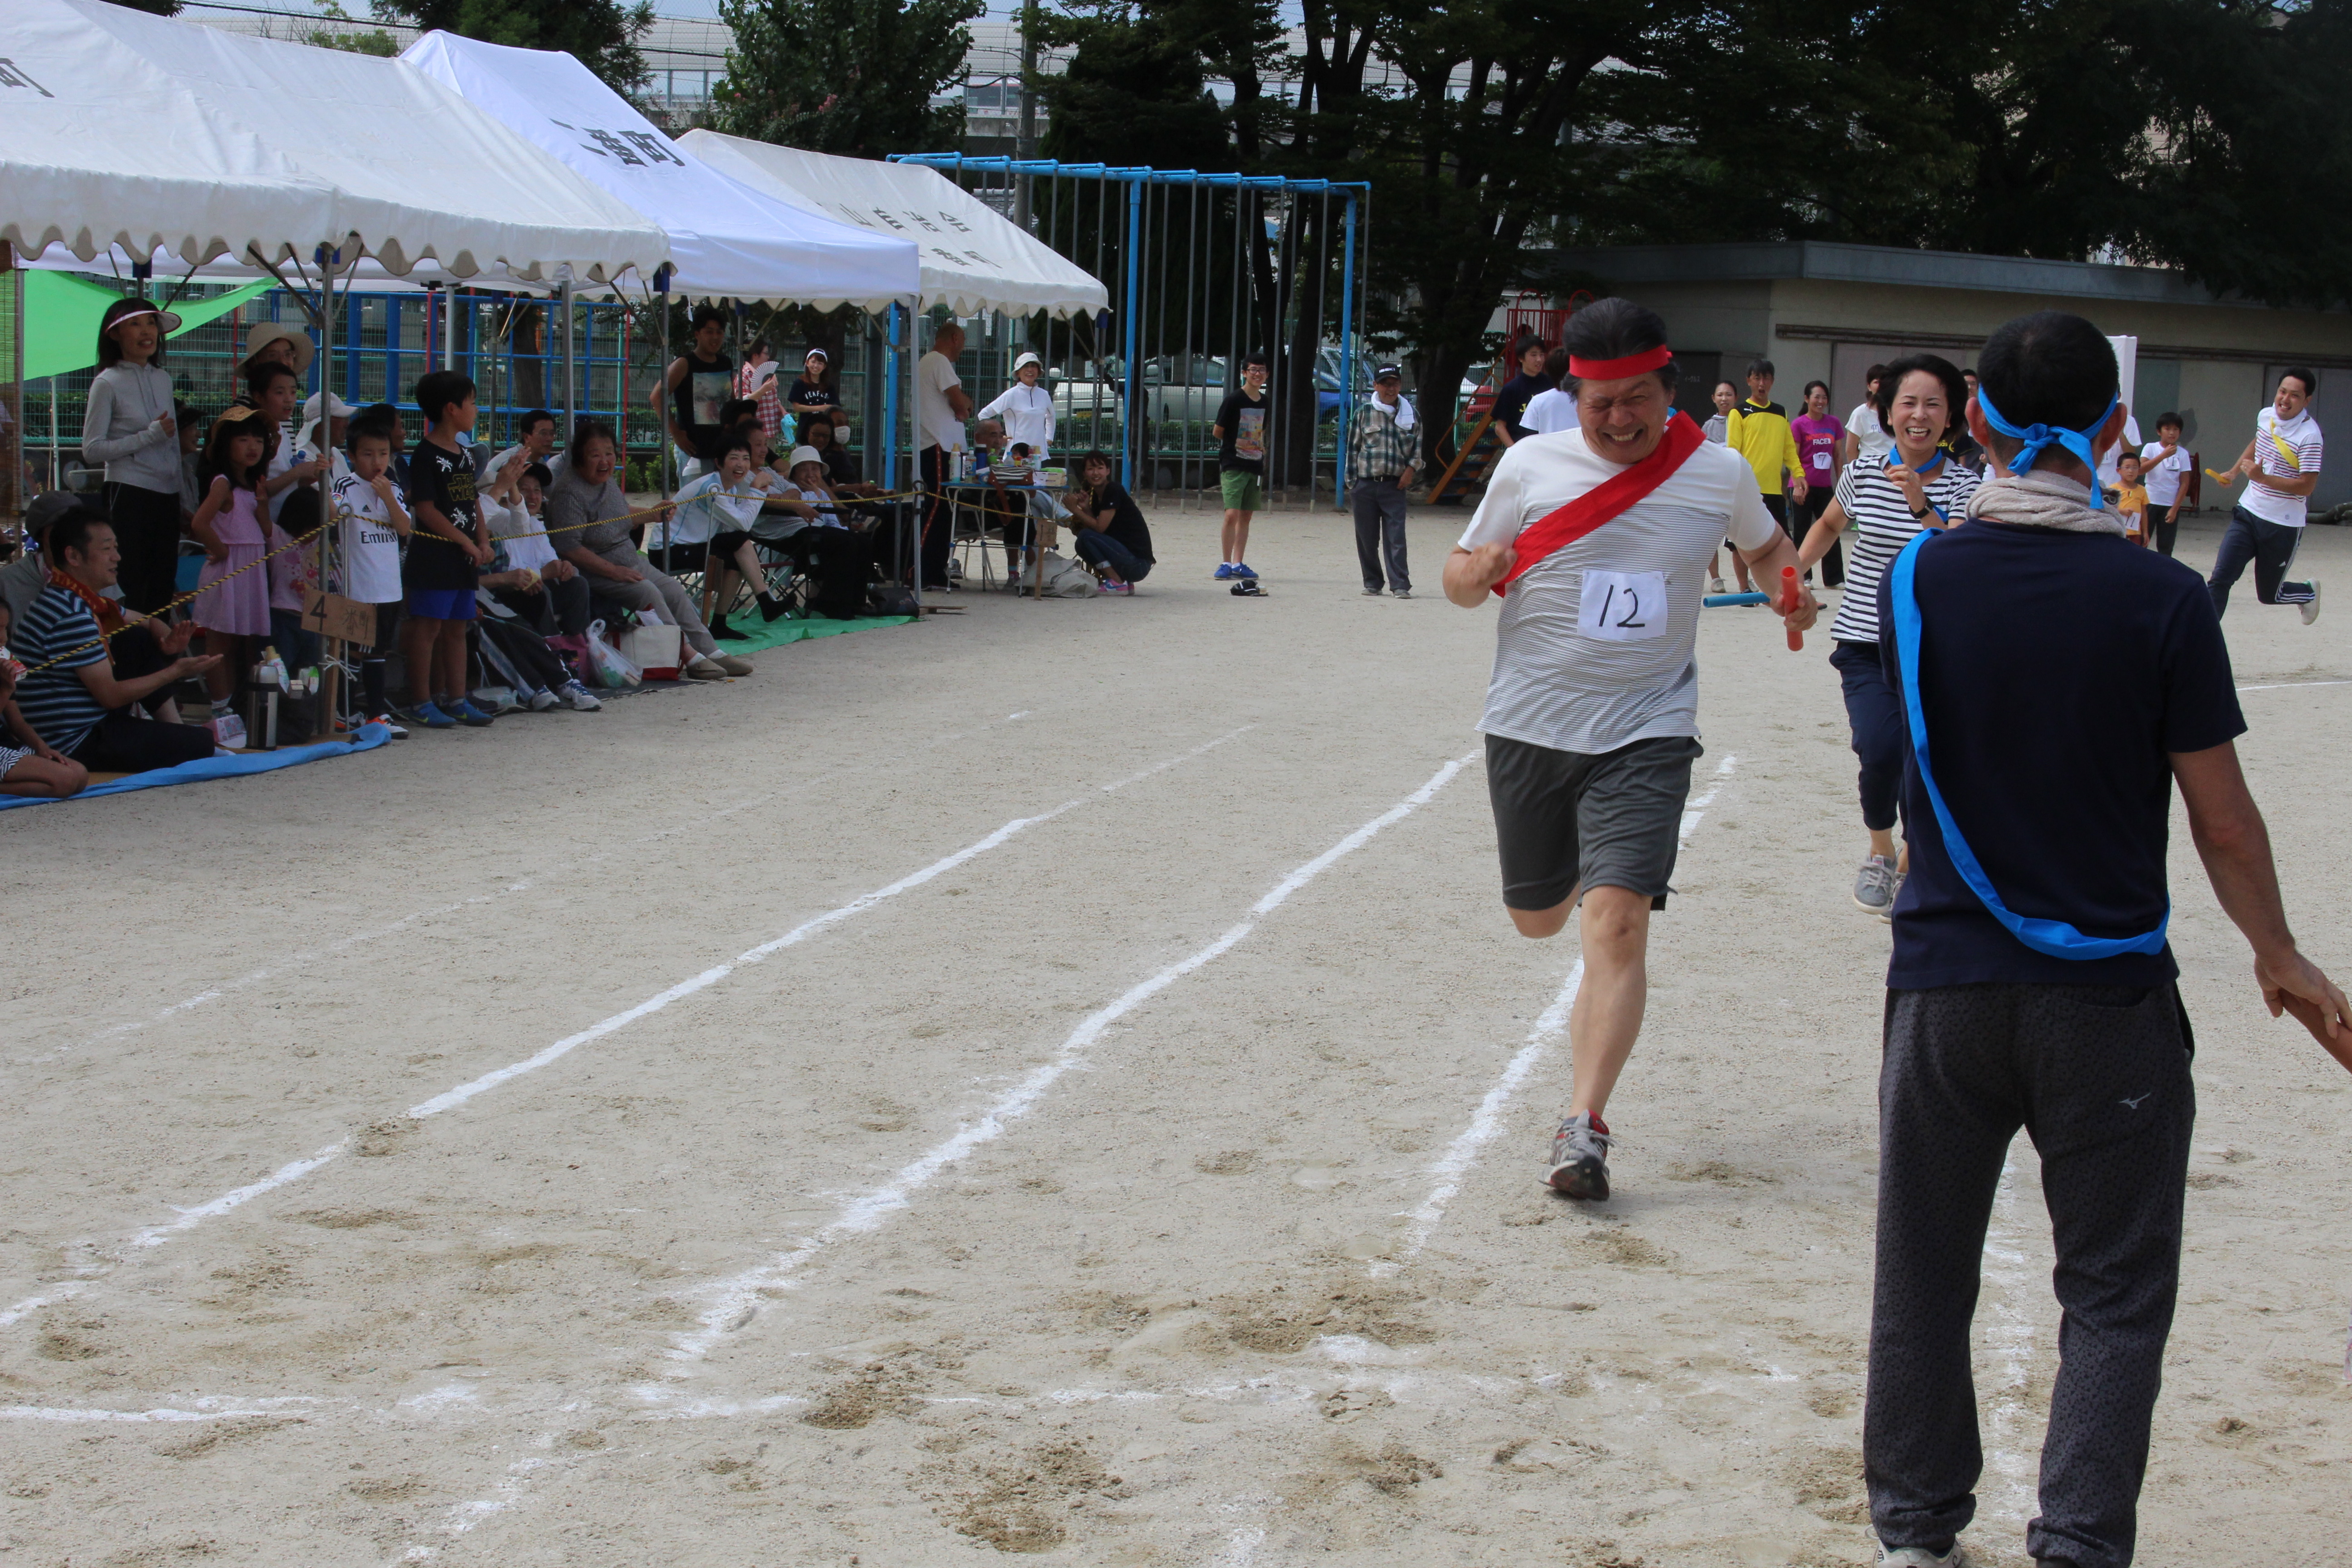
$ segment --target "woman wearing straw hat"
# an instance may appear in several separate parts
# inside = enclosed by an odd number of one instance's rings
[[[153,613],[173,597],[181,524],[179,443],[171,374],[161,367],[164,335],[179,328],[180,319],[142,298],[110,303],[100,321],[97,349],[99,370],[89,393],[81,445],[86,458],[105,464],[103,500],[121,553],[120,578],[125,601],[133,610]]]
[[[1034,353],[1024,353],[1015,361],[1014,380],[999,396],[979,411],[978,418],[1000,418],[1004,426],[1008,446],[1024,443],[1030,447],[1033,462],[1045,464],[1055,433],[1055,416],[1052,394],[1042,386],[1042,363]]]

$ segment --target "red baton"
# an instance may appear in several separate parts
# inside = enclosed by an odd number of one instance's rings
[[[1781,578],[1781,592],[1779,608],[1784,615],[1794,612],[1800,605],[1800,585],[1797,569],[1791,566],[1783,568]],[[1790,628],[1786,634],[1789,649],[1800,652],[1803,647],[1803,633]]]

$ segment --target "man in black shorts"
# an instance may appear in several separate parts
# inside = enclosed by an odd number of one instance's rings
[[[1444,589],[1453,603],[1472,609],[1502,593],[1497,651],[1483,721],[1507,909],[1520,933],[1540,939],[1562,931],[1578,904],[1585,973],[1570,1018],[1574,1081],[1569,1116],[1554,1140],[1549,1184],[1572,1197],[1608,1197],[1606,1100],[1633,1047],[1644,1006],[1648,920],[1667,896],[1697,742],[1695,641],[1708,556],[1727,538],[1760,580],[1774,584],[1797,552],[1764,505],[1753,470],[1737,449],[1709,441],[1671,402],[1676,375],[1663,321],[1651,310],[1614,298],[1579,310],[1565,331],[1579,427],[1512,447],[1496,465],[1481,506],[1444,566]],[[1794,631],[1811,626],[1819,608],[1809,591],[1784,621]]]

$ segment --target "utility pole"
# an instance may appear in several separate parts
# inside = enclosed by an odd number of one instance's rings
[[[1027,0],[1021,12],[1022,72],[1017,134],[1017,157],[1024,161],[1034,160],[1038,156],[1036,132],[1036,101],[1034,80],[1037,67],[1036,11],[1035,0]],[[1013,221],[1026,233],[1031,230],[1031,176],[1025,173],[1016,175]]]

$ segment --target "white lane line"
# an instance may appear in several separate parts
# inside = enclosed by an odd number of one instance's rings
[[[1470,1122],[1427,1172],[1436,1180],[1423,1202],[1404,1215],[1412,1223],[1396,1258],[1373,1262],[1369,1272],[1376,1279],[1391,1276],[1421,1252],[1480,1151],[1500,1131],[1503,1110],[1545,1053],[1564,1030],[1584,972],[1584,961],[1579,957],[1559,991],[1480,1103]]]
[[[693,1292],[710,1300],[696,1331],[677,1337],[668,1353],[682,1374],[728,1335],[746,1326],[756,1316],[761,1291],[786,1286],[803,1264],[834,1245],[877,1228],[887,1216],[908,1206],[912,1195],[973,1151],[1003,1136],[1009,1123],[1026,1115],[1062,1077],[1084,1065],[1083,1056],[1108,1026],[1184,976],[1217,960],[1250,934],[1258,922],[1330,866],[1430,800],[1476,754],[1447,762],[1424,785],[1289,873],[1252,907],[1248,916],[1197,952],[1164,968],[1081,1021],[1053,1057],[1019,1079],[1010,1089],[950,1137],[897,1172],[889,1181],[853,1197],[825,1226],[760,1265]]]
[[[0,1407],[0,1420],[38,1421],[67,1424],[129,1424],[190,1423],[283,1414],[289,1407],[308,1408],[320,1402],[307,1397],[290,1396],[251,1401],[200,1401],[198,1409],[163,1407],[142,1410],[18,1405]]]
[[[1446,1207],[1484,1146],[1500,1131],[1503,1110],[1565,1028],[1584,972],[1584,961],[1579,957],[1559,991],[1482,1100],[1470,1122],[1426,1173],[1435,1180],[1424,1201],[1402,1215],[1411,1223],[1396,1257],[1374,1261],[1368,1269],[1372,1278],[1389,1278],[1421,1252],[1444,1216]],[[1722,787],[1720,783],[1688,801],[1679,826],[1678,844],[1685,846]],[[1738,765],[1737,755],[1727,755],[1715,770],[1717,782],[1727,777]]]
[[[809,920],[791,931],[553,1044],[531,1057],[496,1070],[409,1108],[407,1116],[421,1119],[459,1107],[478,1095],[553,1062],[582,1045],[602,1037],[714,984],[745,964],[758,963],[829,927],[927,882],[1000,846],[1025,829],[1054,819],[1087,802],[1081,795],[1034,816],[1013,819],[981,839],[897,881]],[[146,1248],[308,1175],[341,1157],[351,1145],[348,1137],[283,1166],[265,1178],[179,1212],[175,1220],[138,1232],[129,1243],[131,1248]],[[1201,755],[1233,740],[1255,726],[1244,726],[1103,789],[1108,793]],[[79,1282],[64,1292],[52,1290],[20,1301],[0,1312],[0,1327],[9,1326],[37,1308],[81,1288]],[[84,1282],[107,1270],[97,1266],[85,1271]]]
[[[365,942],[394,935],[412,924],[530,889],[552,873],[543,872],[541,879],[526,879],[496,890],[415,912],[384,925],[349,935],[323,947],[304,951],[168,1005],[148,1016],[110,1026],[82,1040],[40,1056],[10,1058],[11,1066],[44,1065],[118,1036],[143,1029],[275,976]],[[623,845],[565,863],[558,870],[610,858],[619,851],[707,826],[710,818],[730,816],[758,806],[788,793],[803,793],[849,770],[833,770],[719,809],[692,823],[661,828]],[[972,730],[941,737],[918,749],[929,750],[964,739],[1004,722],[1031,716],[1025,710],[1003,721],[981,724]],[[1218,745],[1255,725],[1246,725],[1210,744]]]
[[[2320,679],[2306,681],[2292,681],[2236,687],[2236,690],[2241,693],[2308,687],[2326,687],[2345,685],[2352,685],[2352,680],[2343,679]]]

